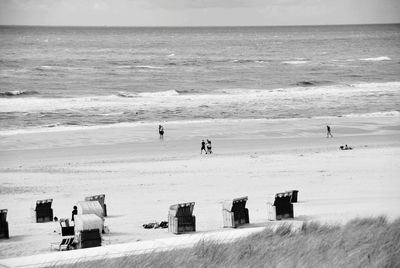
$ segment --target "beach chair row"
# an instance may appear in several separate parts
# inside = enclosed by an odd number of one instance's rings
[[[61,231],[61,242],[52,245],[52,248],[63,250],[101,246],[102,242],[102,234],[105,230],[104,219],[106,206],[104,205],[105,195],[99,195],[85,198],[86,201],[81,201],[77,203],[77,213],[73,216],[74,220],[64,219],[60,219]],[[188,202],[186,203],[181,203],[170,206],[168,214],[168,231],[174,234],[179,234],[196,231],[196,218],[193,214],[195,202]],[[246,196],[223,202],[222,206],[223,224],[223,228],[236,228],[241,225],[249,223],[249,210],[245,207],[249,197]],[[276,193],[274,203],[268,203],[267,210],[268,220],[279,220],[294,217],[293,204],[297,202],[298,194],[297,190]],[[44,222],[52,220],[53,212],[51,207],[53,199],[37,200],[35,210],[36,214],[35,218],[37,222]],[[7,208],[0,210],[0,238],[9,238],[7,218]]]
[[[187,203],[181,203],[170,206],[168,217],[168,227],[169,231],[175,234],[179,234],[189,232],[196,232],[196,219],[193,213],[195,202],[189,202]],[[241,225],[249,224],[249,211],[246,207],[246,203],[249,197],[242,197],[223,202],[222,206],[223,224],[223,228],[236,228]],[[268,220],[279,220],[291,218],[294,218],[293,203],[297,203],[298,193],[297,189],[276,194],[275,197],[274,203],[267,203],[267,210]]]

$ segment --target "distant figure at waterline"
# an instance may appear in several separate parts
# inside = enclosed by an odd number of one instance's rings
[[[160,139],[163,139],[164,131],[164,129],[162,125],[159,125],[159,131]]]
[[[202,140],[201,145],[201,155],[203,151],[203,149],[206,154],[207,154],[206,148],[206,144],[205,144],[204,140]]]
[[[206,154],[212,154],[212,148],[211,141],[207,139],[207,150]]]
[[[333,137],[333,135],[331,133],[331,128],[328,124],[327,127],[327,138],[331,137],[332,139]]]

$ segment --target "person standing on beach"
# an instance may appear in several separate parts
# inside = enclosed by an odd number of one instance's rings
[[[212,154],[212,148],[211,141],[207,139],[207,150],[206,155],[207,153]]]
[[[204,140],[202,140],[201,145],[201,155],[204,149],[204,151],[207,155],[207,153],[206,148]]]
[[[78,214],[77,207],[78,206],[73,206],[73,208],[71,220],[74,221],[74,216]]]
[[[329,125],[327,125],[327,138],[331,137],[332,139],[333,137],[333,135],[331,133],[331,129]]]
[[[159,131],[160,139],[163,139],[164,131],[164,129],[162,125],[159,125]]]

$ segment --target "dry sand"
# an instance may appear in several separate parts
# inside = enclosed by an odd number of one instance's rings
[[[272,202],[275,193],[292,189],[299,189],[299,202],[294,207],[296,220],[315,220],[340,223],[358,216],[386,215],[390,219],[400,216],[400,157],[400,116],[390,117],[277,120],[225,120],[190,122],[168,122],[164,124],[166,133],[163,141],[158,139],[158,122],[153,124],[122,125],[102,128],[48,130],[38,133],[0,135],[0,208],[8,208],[10,240],[0,240],[0,259],[49,252],[51,242],[59,242],[58,223],[32,223],[30,207],[38,199],[53,198],[54,215],[60,218],[70,217],[73,204],[87,196],[97,194],[105,194],[109,216],[105,220],[111,232],[106,239],[111,244],[174,237],[164,229],[146,230],[141,227],[143,223],[166,220],[169,205],[187,201],[196,201],[195,212],[198,232],[214,231],[222,228],[221,201],[247,195],[251,227],[266,225],[266,202]],[[207,138],[213,141],[214,155],[200,155],[200,141]],[[325,130],[326,123],[332,126],[334,138],[327,140]],[[339,151],[339,145],[351,145],[355,150]]]

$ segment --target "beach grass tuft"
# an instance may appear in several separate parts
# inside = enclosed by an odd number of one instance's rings
[[[88,262],[78,262],[74,264],[62,265],[54,265],[50,267],[161,267],[305,267],[400,267],[400,219],[389,222],[384,216],[367,218],[356,218],[343,225],[331,225],[314,222],[305,222],[300,229],[295,229],[289,224],[283,224],[274,230],[270,229],[230,243],[201,241],[191,248],[157,252],[111,259],[105,259]]]

